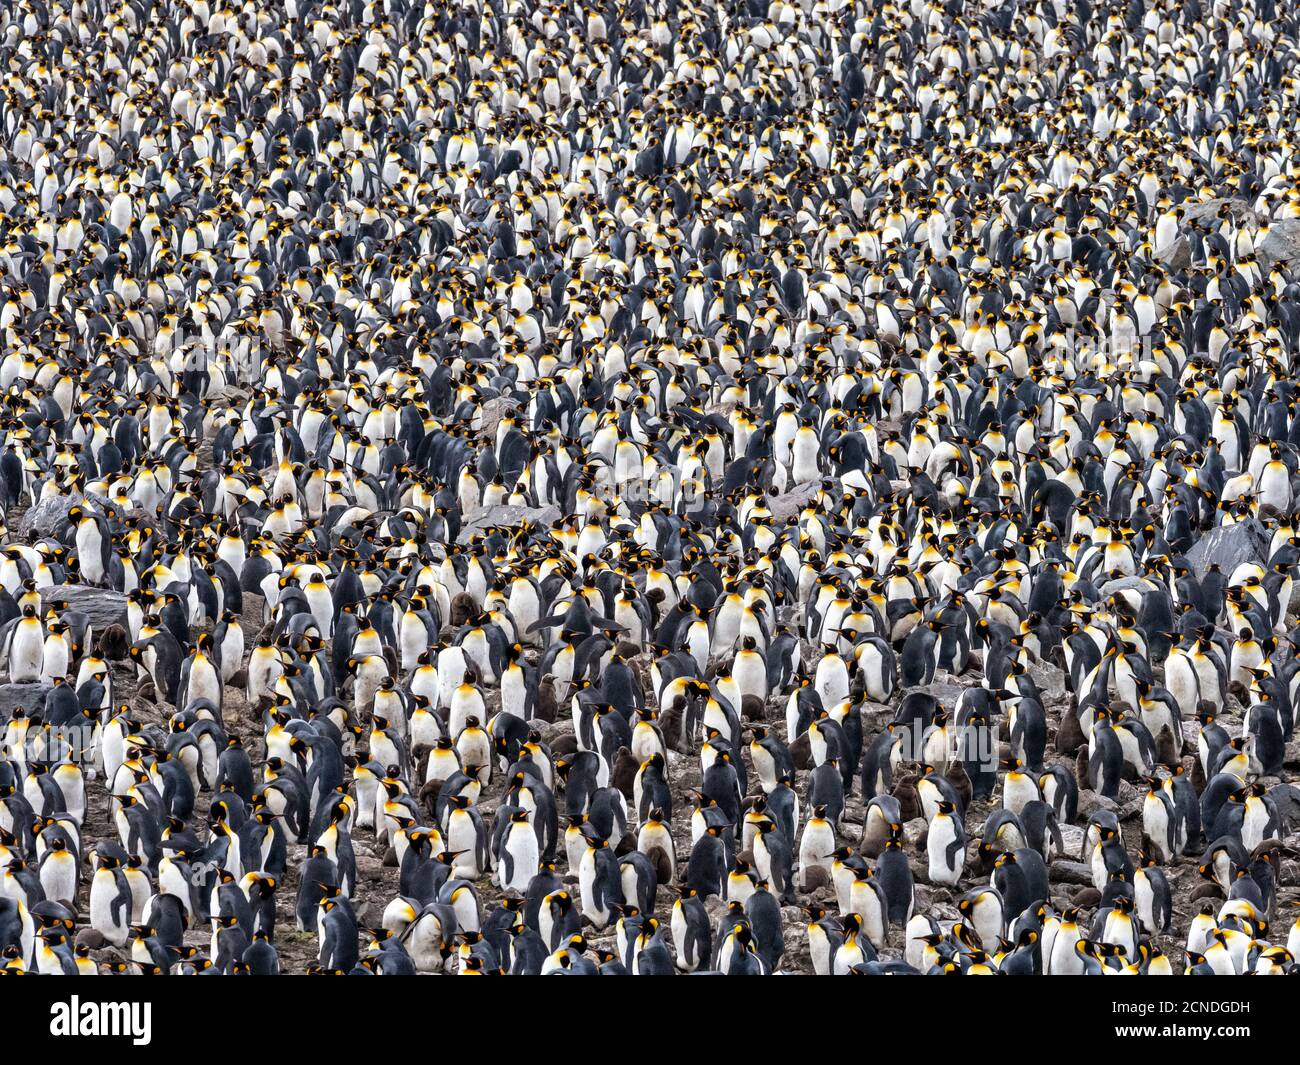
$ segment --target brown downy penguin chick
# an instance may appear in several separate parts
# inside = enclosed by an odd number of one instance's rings
[[[478,608],[472,596],[465,592],[461,592],[454,596],[451,601],[449,611],[449,624],[454,628],[458,629],[468,623],[470,619],[478,614]]]
[[[553,676],[547,673],[539,682],[535,701],[534,718],[550,723],[555,721],[558,712],[557,701]]]
[[[972,783],[964,766],[961,761],[953,761],[943,776],[952,784],[962,804],[962,809],[966,809],[970,804],[973,793]]]
[[[676,696],[666,710],[661,711],[659,722],[665,745],[668,749],[682,753],[681,745],[682,741],[686,710],[686,702],[684,696]]]
[[[1192,888],[1189,894],[1189,900],[1194,901],[1205,899],[1223,899],[1223,894],[1222,890],[1218,884],[1212,881],[1205,881]]]
[[[122,661],[128,656],[130,643],[127,632],[124,627],[119,624],[111,624],[99,632],[97,656],[110,661]]]
[[[1181,756],[1181,744],[1174,736],[1170,728],[1166,725],[1161,727],[1159,734],[1155,737],[1155,759],[1158,764],[1173,768],[1179,764]]]
[[[617,752],[613,764],[610,769],[609,786],[615,788],[629,800],[633,797],[636,775],[640,767],[630,750],[625,746],[621,746]]]
[[[923,815],[923,809],[915,785],[917,778],[916,773],[906,775],[895,783],[892,793],[899,804],[899,810],[900,820],[905,823]]]
[[[567,756],[577,753],[578,749],[577,737],[570,733],[566,733],[556,737],[550,744],[551,753],[553,757]]]
[[[808,770],[813,768],[810,730],[805,730],[794,742],[789,745],[789,750],[793,766],[797,770]]]
[[[1075,769],[1076,780],[1081,791],[1091,789],[1091,782],[1089,774],[1090,761],[1088,748],[1085,746],[1079,750],[1076,760]]]
[[[442,780],[427,781],[420,789],[417,797],[422,807],[428,812],[432,823],[436,822],[436,804],[443,782]],[[420,769],[420,775],[425,774],[423,765]],[[427,752],[425,758],[427,759]]]
[[[1055,751],[1062,756],[1072,755],[1087,743],[1079,719],[1077,709],[1072,706],[1062,712],[1055,738]]]
[[[1194,757],[1192,763],[1190,781],[1195,792],[1199,796],[1204,790],[1207,782],[1204,770],[1201,761],[1200,757]]]

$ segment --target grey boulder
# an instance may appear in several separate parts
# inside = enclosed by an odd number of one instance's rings
[[[23,541],[56,536],[68,523],[70,510],[75,506],[84,502],[82,498],[75,496],[58,496],[37,502],[23,514],[18,527],[18,536]]]
[[[53,687],[53,683],[46,681],[17,683],[8,682],[0,683],[0,722],[7,722],[12,718],[14,710],[20,707],[24,709],[27,716],[31,717],[43,711],[46,695]]]
[[[1268,540],[1262,526],[1252,518],[1232,525],[1222,526],[1208,531],[1191,547],[1186,556],[1198,578],[1204,577],[1212,565],[1217,565],[1224,574],[1230,576],[1233,570],[1242,563],[1263,561]]]
[[[467,543],[475,532],[481,534],[493,527],[504,527],[515,528],[527,523],[538,525],[552,525],[560,521],[562,516],[560,510],[552,505],[541,507],[531,507],[507,505],[493,507],[471,519],[462,528],[458,537],[458,543]]]
[[[42,589],[42,603],[44,607],[61,600],[66,600],[68,609],[86,614],[95,630],[114,624],[127,625],[127,601],[125,595],[111,589],[73,584],[48,586]]]
[[[1292,262],[1300,258],[1300,219],[1283,219],[1270,222],[1267,235],[1258,247],[1257,256],[1262,267],[1267,270],[1277,263]]]

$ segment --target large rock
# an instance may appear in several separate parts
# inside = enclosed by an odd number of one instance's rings
[[[1242,563],[1263,561],[1267,540],[1263,527],[1253,518],[1232,525],[1222,526],[1208,531],[1191,547],[1186,556],[1198,578],[1203,577],[1215,563],[1226,576],[1230,576],[1233,570]]]
[[[1045,698],[1061,696],[1065,691],[1065,674],[1060,668],[1050,662],[1038,660],[1031,663],[1028,670],[1029,675]]]
[[[25,710],[28,717],[43,712],[46,693],[53,688],[53,684],[45,681],[22,683],[0,683],[0,722],[7,723],[11,718],[15,709],[22,706]]]
[[[905,844],[909,851],[915,850],[928,836],[928,824],[924,817],[910,819],[904,826],[903,835]]]
[[[1136,577],[1124,577],[1108,581],[1101,585],[1099,591],[1102,597],[1106,598],[1116,595],[1121,596],[1135,608],[1140,607],[1142,597],[1152,588],[1152,583],[1144,578]]]
[[[1269,799],[1275,804],[1284,834],[1300,826],[1300,791],[1294,785],[1283,783],[1270,788],[1267,794]]]
[[[519,404],[510,396],[498,396],[482,404],[478,412],[478,429],[483,436],[495,439],[499,424],[504,417],[517,415],[519,411]]]
[[[1185,216],[1189,221],[1204,224],[1213,222],[1218,216],[1221,207],[1227,205],[1230,214],[1237,222],[1256,223],[1263,221],[1247,200],[1235,197],[1220,197],[1192,204],[1184,202]]]
[[[1170,271],[1175,272],[1186,270],[1191,264],[1191,245],[1187,236],[1181,234],[1168,247],[1161,250],[1155,257],[1160,262]]]
[[[19,538],[26,541],[47,537],[56,536],[67,524],[69,520],[68,514],[73,507],[85,501],[79,496],[59,496],[37,502],[23,514],[18,530]]]
[[[458,537],[458,543],[467,543],[473,534],[477,533],[481,534],[491,527],[518,527],[527,522],[537,525],[552,525],[560,521],[562,514],[556,506],[533,507],[505,505],[491,508],[474,517],[463,526]]]
[[[933,696],[950,714],[967,686],[960,684],[949,672],[938,670],[932,682],[928,684],[907,689],[908,693],[914,692],[923,692]]]
[[[1121,780],[1118,792],[1118,798],[1116,814],[1121,821],[1128,820],[1140,815],[1144,801],[1144,792],[1140,793],[1136,787],[1127,780]]]
[[[1119,814],[1119,803],[1089,789],[1081,789],[1078,796],[1077,817],[1081,822],[1086,822],[1095,811],[1104,810]]]
[[[1091,866],[1082,862],[1066,859],[1058,859],[1052,862],[1049,871],[1049,879],[1055,883],[1063,883],[1081,885],[1090,885],[1093,881]]]
[[[86,585],[54,585],[41,589],[43,607],[48,607],[51,603],[65,600],[68,608],[86,614],[96,631],[113,624],[127,626],[127,601],[125,595],[111,589],[93,587]]]
[[[1300,258],[1300,219],[1283,219],[1270,222],[1268,233],[1257,249],[1257,256],[1262,268],[1266,270],[1280,262],[1292,262]]]
[[[1184,229],[1169,246],[1158,251],[1156,258],[1170,270],[1179,271],[1191,266],[1191,244],[1186,229],[1194,226],[1205,232],[1214,226],[1222,208],[1226,205],[1229,214],[1238,222],[1252,227],[1259,224],[1260,219],[1248,202],[1242,199],[1221,197],[1199,202],[1185,201],[1181,206],[1184,212]]]
[[[1085,839],[1085,830],[1080,826],[1062,823],[1059,827],[1065,855],[1081,856]]]
[[[784,494],[769,497],[769,509],[776,520],[783,522],[800,514],[804,508],[817,494],[821,487],[821,481],[810,481],[797,486]]]

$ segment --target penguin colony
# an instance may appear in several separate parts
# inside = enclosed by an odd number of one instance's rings
[[[0,947],[4,972],[238,974],[1290,973],[1300,944],[1295,918],[1293,581],[1300,552],[1296,359],[1300,333],[1297,11],[1272,0],[706,2],[15,0],[0,13],[0,383],[1,669]]]

